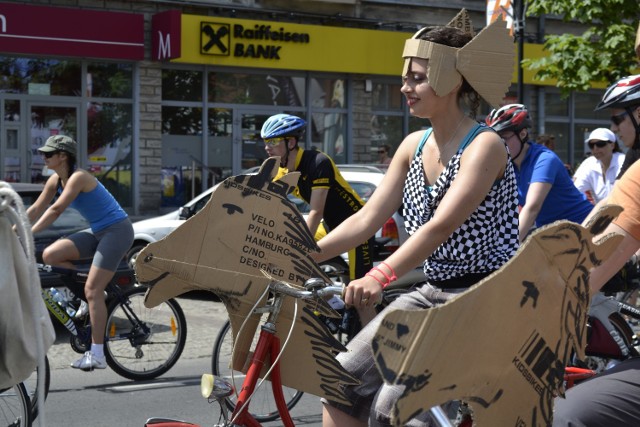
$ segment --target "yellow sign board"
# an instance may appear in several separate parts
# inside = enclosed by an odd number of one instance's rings
[[[403,61],[402,54],[405,41],[414,33],[383,30],[357,29],[340,27],[239,19],[222,17],[182,14],[181,56],[171,62],[241,67],[305,71],[332,72],[373,75],[399,76],[402,72]],[[535,58],[547,55],[541,44],[524,44],[524,58]],[[524,69],[523,80],[525,84],[556,85],[556,81],[537,81],[533,79],[535,72]],[[515,62],[512,83],[517,82],[517,66]]]
[[[404,42],[412,34],[379,30],[372,30],[248,20],[208,16],[186,15],[182,14],[181,57],[171,62],[309,71],[336,72],[363,74],[400,75],[403,63],[401,55]]]

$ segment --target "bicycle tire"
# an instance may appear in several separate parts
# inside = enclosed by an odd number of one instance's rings
[[[228,319],[220,330],[214,344],[212,362],[212,373],[216,376],[221,377],[233,384],[235,390],[240,390],[244,379],[244,374],[238,371],[233,371],[233,377],[232,379],[230,364],[233,345],[233,336],[231,332],[231,325]],[[266,379],[261,387],[257,388],[250,402],[249,411],[254,418],[260,422],[265,422],[277,420],[280,416],[273,396],[271,382]],[[288,410],[291,410],[298,402],[304,393],[295,389],[283,386],[283,390]],[[225,402],[229,410],[233,410],[237,400],[235,394],[225,398]],[[257,341],[259,330],[254,337],[253,347]],[[255,408],[260,408],[257,412]]]
[[[38,416],[38,391],[37,387],[40,370],[37,366],[33,373],[24,383],[26,389],[30,397],[32,413],[31,418],[33,422]],[[46,401],[49,392],[50,384],[50,367],[48,358],[45,354],[44,365],[44,400]]]
[[[32,423],[31,414],[31,407],[29,395],[23,383],[21,383],[0,391],[0,427],[31,427]]]
[[[175,365],[184,349],[187,335],[187,325],[183,311],[176,300],[170,299],[153,308],[147,308],[144,304],[146,288],[137,286],[124,292],[124,301],[118,297],[111,301],[108,310],[106,334],[104,350],[108,366],[119,375],[132,380],[147,380],[155,378],[165,373]],[[130,318],[129,310],[139,318],[140,324]]]

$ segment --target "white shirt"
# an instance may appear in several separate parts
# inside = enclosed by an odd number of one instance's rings
[[[602,167],[601,162],[592,156],[589,157],[582,162],[574,174],[573,178],[575,186],[583,193],[590,192],[594,199],[595,204],[608,196],[615,182],[625,158],[625,153],[613,152],[611,161],[603,180]]]

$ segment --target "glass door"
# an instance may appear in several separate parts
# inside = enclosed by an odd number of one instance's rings
[[[78,133],[78,105],[45,105],[32,103],[28,105],[28,113],[30,118],[29,135],[27,135],[29,143],[28,151],[25,158],[25,163],[27,166],[27,177],[23,177],[21,181],[30,182],[43,182],[50,173],[46,168],[42,156],[38,153],[37,149],[44,145],[48,137],[55,135],[65,135],[70,137],[77,141]],[[79,164],[82,157],[78,154],[78,158]],[[81,151],[80,143],[78,149]]]
[[[239,128],[234,130],[234,144],[237,148],[235,155],[237,170],[237,174],[253,167],[260,166],[267,157],[260,133],[263,124],[270,116],[279,112],[268,113],[270,112],[258,112],[242,110],[240,113]]]

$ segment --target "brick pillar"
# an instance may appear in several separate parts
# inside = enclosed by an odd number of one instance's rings
[[[161,63],[146,61],[142,61],[139,68],[140,76],[140,130],[138,143],[140,164],[136,166],[139,170],[139,189],[138,210],[140,214],[157,212],[160,208],[161,194],[161,187],[160,183],[162,162],[161,101],[162,74],[161,69]]]

